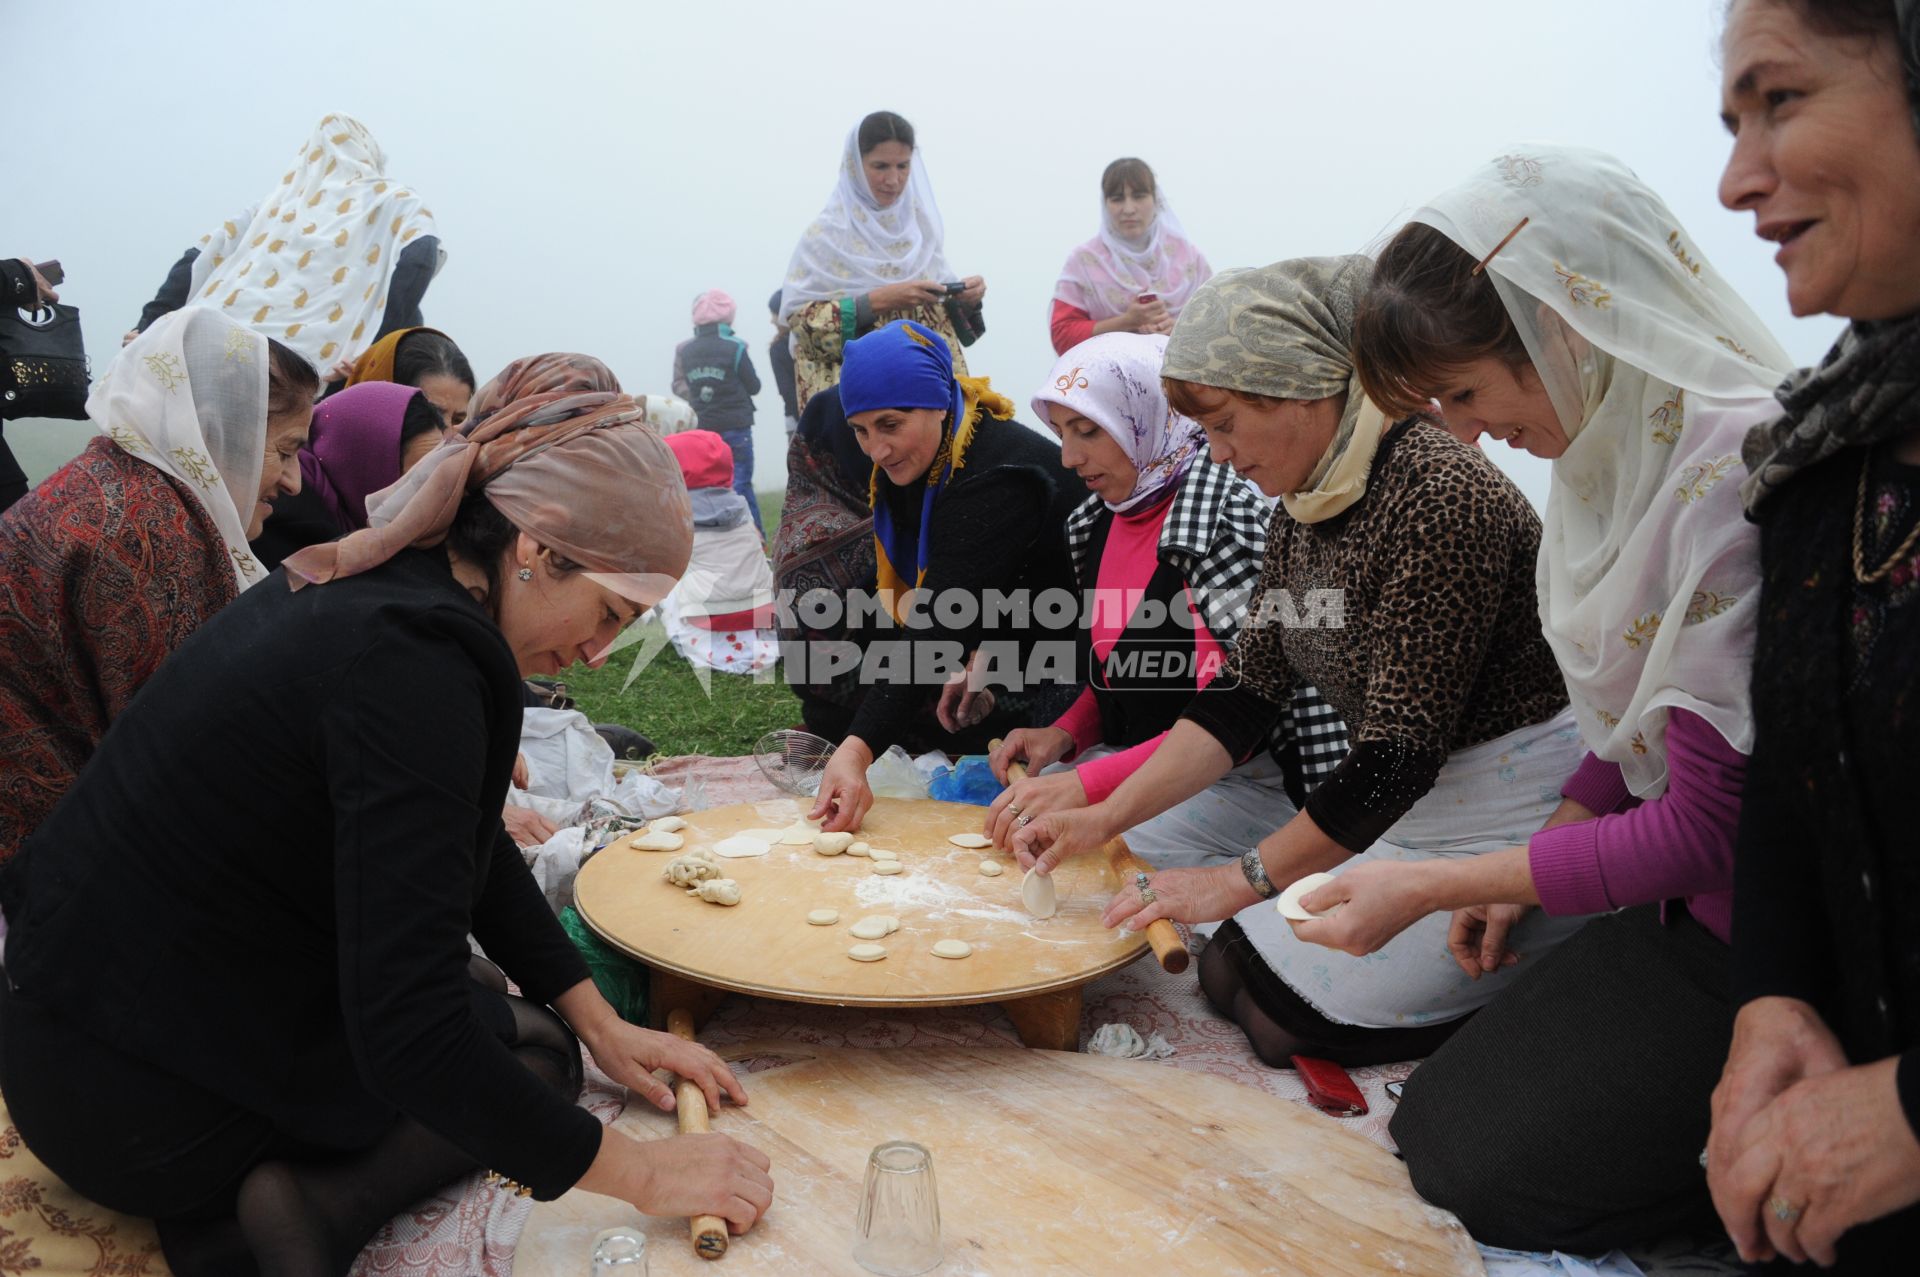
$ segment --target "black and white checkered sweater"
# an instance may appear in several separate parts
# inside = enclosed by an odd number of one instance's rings
[[[1252,484],[1203,455],[1191,466],[1167,513],[1158,546],[1158,558],[1180,571],[1205,615],[1209,630],[1224,649],[1230,650],[1248,614],[1276,510]],[[1274,754],[1281,757],[1290,742],[1297,743],[1303,797],[1334,772],[1351,748],[1346,724],[1313,686],[1303,683],[1283,710],[1270,738]],[[1089,589],[1098,571],[1086,561],[1095,526],[1106,507],[1098,496],[1092,496],[1069,515],[1065,530],[1076,579]]]

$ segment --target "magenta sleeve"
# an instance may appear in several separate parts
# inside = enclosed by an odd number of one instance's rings
[[[1165,737],[1163,733],[1137,745],[1078,765],[1077,770],[1089,804],[1102,802],[1123,782],[1147,760]]]
[[[1597,816],[1618,812],[1631,797],[1619,765],[1599,758],[1596,754],[1589,752],[1561,790],[1562,798],[1571,799]]]
[[[1102,743],[1102,728],[1099,711],[1094,692],[1090,686],[1085,687],[1069,708],[1051,725],[1068,733],[1073,740],[1076,754]]]

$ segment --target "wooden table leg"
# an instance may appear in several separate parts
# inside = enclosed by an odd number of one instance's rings
[[[665,1031],[669,1012],[683,1009],[690,1013],[696,1031],[728,995],[726,990],[711,987],[672,973],[654,969],[649,972],[648,1018],[650,1027]]]
[[[1068,989],[1005,1002],[1002,1007],[1012,1021],[1024,1045],[1032,1048],[1073,1052],[1078,1050],[1083,1001],[1081,987]]]

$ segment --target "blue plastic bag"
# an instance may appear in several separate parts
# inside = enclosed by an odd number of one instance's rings
[[[935,769],[929,785],[929,796],[934,799],[985,806],[990,805],[1004,788],[995,778],[985,755],[970,755],[962,757],[954,768],[939,767]]]

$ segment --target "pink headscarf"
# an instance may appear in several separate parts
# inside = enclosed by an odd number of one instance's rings
[[[1154,292],[1176,318],[1195,289],[1211,277],[1212,269],[1200,252],[1188,239],[1162,193],[1155,189],[1156,216],[1144,242],[1134,243],[1123,239],[1114,228],[1103,197],[1101,204],[1101,230],[1097,236],[1072,250],[1056,284],[1054,297],[1088,314],[1096,322],[1123,314],[1140,294]]]
[[[290,588],[323,583],[376,568],[406,547],[429,547],[443,542],[465,494],[479,490],[518,529],[587,570],[590,577],[634,602],[649,606],[665,595],[686,569],[692,546],[691,507],[678,465],[663,441],[644,423],[642,410],[600,361],[577,354],[552,354],[516,360],[477,393],[472,418],[396,483],[368,499],[370,526],[339,541],[304,548],[285,561]]]
[[[716,289],[703,292],[693,303],[692,322],[697,327],[709,324],[732,324],[736,314],[736,304],[730,295],[721,290]]]

